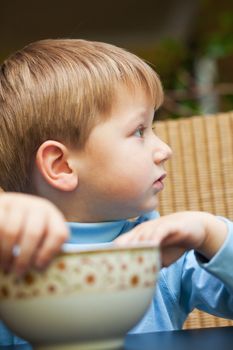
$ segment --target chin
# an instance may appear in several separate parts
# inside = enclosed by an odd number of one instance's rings
[[[153,198],[149,201],[148,201],[147,205],[144,206],[143,209],[144,212],[149,212],[155,210],[157,210],[158,206],[158,198],[156,197],[157,198]]]
[[[149,206],[143,207],[140,209],[136,211],[135,209],[135,214],[130,217],[135,217],[133,218],[146,214],[155,210],[157,210],[157,205],[152,205],[154,206]]]

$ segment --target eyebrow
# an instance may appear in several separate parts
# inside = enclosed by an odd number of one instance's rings
[[[148,113],[147,114],[145,110],[144,112],[137,114],[137,116],[132,116],[126,120],[124,124],[125,129],[129,131],[130,132],[137,127],[142,126],[146,126],[146,123],[148,119],[147,117]],[[153,118],[151,122],[153,123]]]
[[[140,124],[145,123],[145,119],[146,119],[145,113],[141,113],[136,116],[132,116],[128,117],[125,123],[126,127],[130,128],[134,126],[136,126]]]
[[[135,121],[135,124],[142,122],[144,123],[146,121],[151,120],[153,124],[154,116],[154,112],[153,114],[152,121],[151,118],[151,112],[147,110],[143,110],[139,113],[138,113],[136,117],[134,116],[131,117],[129,123],[132,123],[132,121]]]

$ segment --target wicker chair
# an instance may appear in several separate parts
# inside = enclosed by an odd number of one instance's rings
[[[173,156],[172,160],[168,162],[167,167],[168,176],[165,188],[160,197],[159,212],[163,215],[178,211],[187,210],[204,210],[219,215],[225,216],[233,220],[233,112],[211,116],[197,117],[168,121],[160,121],[155,123],[156,133],[173,148]],[[198,310],[194,310],[185,322],[184,328],[196,328],[222,326],[233,325],[233,321],[227,320],[209,315]]]
[[[167,163],[168,178],[166,180],[166,185],[164,191],[160,194],[159,212],[163,215],[178,211],[187,210],[201,210],[210,212],[214,214],[225,216],[233,220],[233,112],[203,117],[193,117],[185,119],[162,121],[155,122],[155,130],[157,135],[170,145],[173,150],[173,159]],[[205,313],[198,310],[194,310],[185,323],[184,328],[197,328],[233,325],[233,321],[222,319]]]

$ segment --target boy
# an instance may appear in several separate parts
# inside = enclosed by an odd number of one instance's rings
[[[153,211],[157,203],[157,195],[163,188],[163,181],[165,177],[164,164],[171,155],[171,149],[155,135],[152,129],[154,112],[161,104],[163,97],[162,87],[156,73],[138,57],[112,45],[80,40],[45,40],[30,45],[9,58],[1,67],[0,80],[0,99],[1,103],[0,118],[0,185],[5,190],[35,194],[51,200],[63,213],[66,220],[76,222],[76,240],[84,242],[110,241],[134,228],[131,232],[118,239],[118,244],[133,240],[152,240],[163,248],[163,265],[175,263],[161,270],[157,291],[150,308],[142,321],[135,327],[134,332],[146,332],[181,328],[189,312],[196,307],[215,314],[233,318],[233,274],[230,267],[233,255],[233,225],[229,221],[217,218],[208,213],[180,213],[161,218]],[[22,274],[30,263],[38,268],[47,265],[52,253],[42,257],[37,253],[17,264],[17,273]],[[16,242],[12,239],[7,248],[12,250]],[[33,245],[40,250],[38,237]],[[24,250],[31,250],[29,241]],[[183,254],[185,250],[193,248],[190,252]]]

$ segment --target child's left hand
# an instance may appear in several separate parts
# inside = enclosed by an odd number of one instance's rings
[[[117,244],[134,243],[145,241],[153,242],[155,245],[160,246],[162,255],[162,265],[167,266],[175,261],[187,250],[194,249],[208,259],[212,258],[220,248],[225,240],[227,235],[227,227],[224,221],[221,220],[211,214],[203,212],[196,212],[186,211],[164,216],[154,220],[145,222],[139,225],[129,232],[121,236],[115,241]]]

